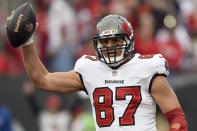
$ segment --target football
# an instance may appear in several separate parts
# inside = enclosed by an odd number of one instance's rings
[[[11,16],[8,18],[6,27],[7,33],[8,38],[12,46],[16,48],[23,44],[27,41],[29,40],[36,28],[36,16],[31,5],[27,3],[22,5],[12,12]]]

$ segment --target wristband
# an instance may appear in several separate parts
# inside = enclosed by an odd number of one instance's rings
[[[167,119],[169,123],[170,129],[170,131],[187,131],[187,127],[188,127],[186,119],[183,111],[181,107],[178,107],[164,114]],[[180,128],[178,129],[173,128],[172,125],[175,124],[179,124],[180,126]]]

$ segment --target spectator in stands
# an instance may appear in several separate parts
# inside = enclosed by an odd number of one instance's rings
[[[53,0],[49,9],[48,22],[48,27],[49,39],[47,47],[48,59],[48,69],[52,72],[56,72],[67,71],[73,68],[73,62],[74,64],[73,56],[74,54],[73,49],[75,49],[77,42],[77,38],[76,19],[75,12],[68,2],[64,0]]]
[[[118,14],[123,16],[127,18],[128,18],[129,22],[130,22],[134,29],[135,31],[136,25],[137,15],[137,11],[139,7],[139,3],[141,3],[137,0],[113,0],[111,1],[110,1],[108,5],[108,9],[111,15],[112,14]]]
[[[67,0],[52,0],[49,8],[47,22],[48,37],[48,41],[46,49],[47,57],[46,65],[50,72],[62,72],[68,71],[73,68],[75,59],[75,51],[81,46],[79,45],[78,44],[78,38],[76,15],[75,11]],[[62,97],[64,97],[66,101],[70,101],[68,108],[72,108],[74,102],[70,102],[75,101],[76,94],[67,94]]]
[[[51,5],[51,0],[39,0],[37,3],[37,20],[39,24],[38,28],[36,32],[36,37],[38,41],[37,43],[38,43],[39,48],[38,48],[40,52],[39,53],[41,59],[44,64],[46,65],[47,53],[46,55],[48,40],[48,15],[49,9]]]
[[[149,9],[150,8],[145,8],[147,9],[142,9],[139,14],[138,25],[136,30],[135,39],[135,51],[139,53],[144,55],[145,54],[154,54],[158,53],[158,49],[155,38],[154,33],[155,33],[154,18],[151,13]]]
[[[34,89],[29,82],[24,82],[23,87],[24,93],[27,99],[27,101],[33,112],[36,117],[37,115],[38,120],[38,124],[40,131],[68,131],[71,119],[71,113],[68,111],[64,109],[63,111],[62,106],[62,101],[60,97],[56,95],[49,95],[45,100],[45,109],[41,109],[41,108],[36,100],[34,93]]]
[[[184,55],[184,53],[181,46],[178,42],[174,34],[174,29],[169,29],[167,30],[168,34],[168,38],[166,40],[159,43],[158,41],[158,44],[159,52],[165,57],[168,62],[169,66],[169,69],[171,69],[173,73],[173,71],[179,71],[181,67],[180,68]]]

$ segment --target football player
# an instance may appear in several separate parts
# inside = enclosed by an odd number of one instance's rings
[[[69,72],[63,72],[49,73],[41,62],[36,51],[32,38],[21,46],[26,70],[34,86],[35,87],[42,90],[54,92],[67,93],[75,92],[85,90],[88,95],[91,102],[93,115],[96,128],[97,131],[157,131],[156,124],[156,105],[157,103],[165,115],[169,122],[170,127],[170,131],[187,131],[187,122],[184,113],[174,92],[170,86],[166,78],[169,72],[166,60],[161,54],[149,55],[134,54],[134,35],[133,30],[126,18],[118,15],[108,15],[101,19],[96,28],[94,40],[94,45],[97,55],[98,56],[93,56],[85,55],[78,59],[73,70]]]

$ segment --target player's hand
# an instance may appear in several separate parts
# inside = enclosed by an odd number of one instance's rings
[[[34,31],[32,35],[30,38],[27,42],[24,42],[26,43],[21,46],[26,46],[32,44],[33,44]],[[35,31],[37,29],[39,24],[37,22],[36,24],[36,28]]]
[[[26,3],[22,5],[12,12],[11,16],[7,18],[7,23],[6,27],[8,38],[12,46],[16,48],[20,46],[23,46],[28,45],[33,43],[33,39],[32,38],[33,34],[35,31],[38,25],[36,21],[36,17],[31,5]]]

